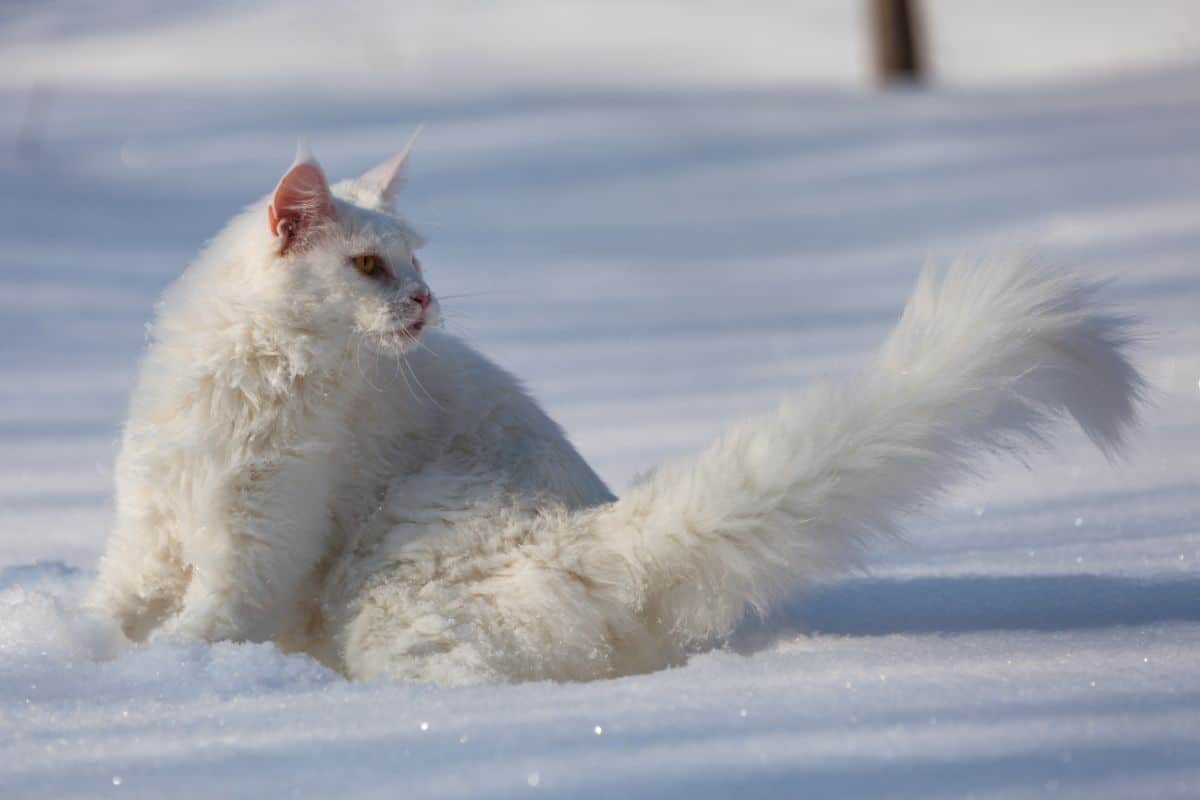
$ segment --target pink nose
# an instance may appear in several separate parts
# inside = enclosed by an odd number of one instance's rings
[[[432,300],[431,294],[427,288],[422,288],[415,291],[410,295],[410,299],[417,303],[423,309],[427,308],[430,304]]]

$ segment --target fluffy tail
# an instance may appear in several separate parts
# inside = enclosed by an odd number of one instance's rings
[[[1132,321],[1095,303],[1096,284],[1017,262],[924,271],[895,331],[867,370],[843,385],[820,386],[786,403],[776,415],[739,425],[692,461],[663,467],[593,518],[589,538],[614,557],[605,571],[633,595],[625,598],[680,646],[729,632],[749,607],[763,611],[781,596],[857,564],[864,543],[895,530],[905,516],[972,474],[987,451],[1018,452],[1045,444],[1053,425],[1069,414],[1106,455],[1117,454],[1133,424],[1145,384],[1125,353],[1131,341]]]

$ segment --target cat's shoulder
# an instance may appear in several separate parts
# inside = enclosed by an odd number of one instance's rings
[[[424,371],[440,372],[457,381],[463,390],[473,390],[487,393],[513,391],[524,394],[525,390],[520,380],[467,341],[455,335],[439,330],[426,331],[421,346],[408,356],[418,367],[424,367]]]

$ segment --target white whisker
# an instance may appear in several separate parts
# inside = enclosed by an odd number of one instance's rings
[[[413,365],[405,359],[401,363],[407,367],[409,372],[412,376],[413,380],[433,405],[443,411],[447,410],[429,392],[419,378]],[[414,343],[423,345],[416,338],[409,337]]]

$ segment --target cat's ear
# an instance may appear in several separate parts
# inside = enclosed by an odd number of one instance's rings
[[[305,240],[312,231],[336,217],[336,208],[324,173],[308,148],[302,142],[294,161],[277,186],[268,207],[268,221],[271,231],[280,241],[280,252],[285,253]]]
[[[395,197],[403,185],[406,163],[417,138],[421,132],[423,126],[418,126],[403,148],[398,154],[369,170],[355,181],[364,195],[377,199],[382,205],[389,206],[393,204]]]

